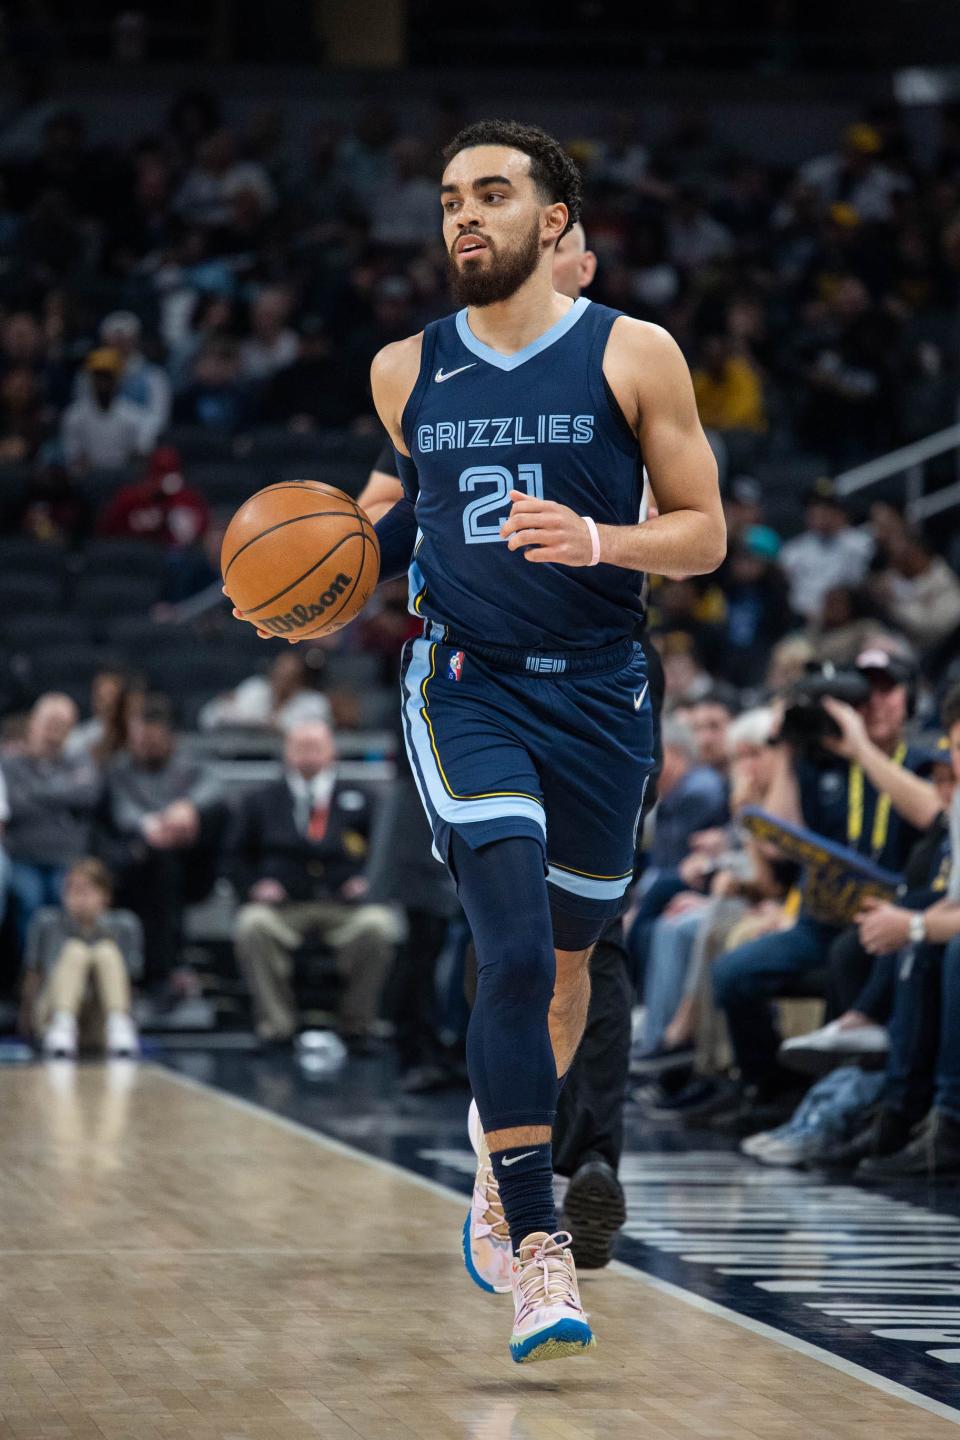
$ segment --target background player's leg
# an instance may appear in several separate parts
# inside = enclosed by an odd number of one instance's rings
[[[530,837],[509,837],[474,851],[456,835],[452,836],[450,858],[464,910],[473,935],[477,959],[477,992],[467,1036],[468,1070],[515,1249],[530,1233],[557,1229],[553,1195],[551,1138],[557,1095],[557,1068],[547,1022],[557,973],[541,846]]]

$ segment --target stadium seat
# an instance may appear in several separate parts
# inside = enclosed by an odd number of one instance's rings
[[[73,607],[80,613],[95,617],[103,617],[146,613],[157,598],[159,589],[159,577],[139,574],[108,574],[88,571],[78,580],[73,597]]]
[[[84,570],[87,575],[99,574],[106,576],[137,576],[160,579],[165,567],[165,552],[161,546],[149,542],[123,538],[99,538],[90,542],[84,553]]]
[[[60,582],[48,576],[24,574],[7,575],[0,572],[0,613],[5,631],[10,629],[11,617],[23,615],[47,615],[58,608],[62,600],[62,592]]]
[[[34,697],[49,690],[66,691],[82,704],[86,704],[92,679],[101,670],[108,668],[122,668],[122,657],[100,646],[78,643],[61,643],[49,648],[35,650],[28,658],[22,679],[30,695]]]
[[[189,467],[196,463],[211,462],[225,462],[231,460],[234,455],[233,441],[221,435],[207,430],[202,427],[185,425],[170,427],[160,438],[160,444],[174,447],[179,451],[185,467]]]
[[[323,672],[325,688],[332,689],[341,686],[360,689],[370,687],[375,687],[379,684],[383,669],[383,663],[380,657],[363,653],[347,653],[329,653]]]
[[[65,612],[60,614],[21,615],[14,621],[0,620],[0,633],[8,646],[19,653],[30,654],[36,650],[61,645],[93,644],[93,627],[88,617]]]
[[[264,484],[261,467],[255,467],[236,461],[221,462],[215,463],[198,463],[189,465],[189,483],[199,490],[211,506],[238,506]]]
[[[77,489],[89,499],[98,509],[102,509],[107,501],[124,485],[137,482],[143,478],[144,464],[138,464],[125,467],[92,470],[75,478]]]
[[[48,577],[58,584],[62,584],[74,557],[57,546],[42,544],[28,537],[0,537],[0,576],[9,577],[19,575],[38,577]]]
[[[232,689],[256,670],[246,653],[237,653],[222,647],[211,648],[199,642],[193,642],[177,651],[165,653],[161,651],[142,655],[142,666],[155,686],[179,699],[202,693],[208,698]]]

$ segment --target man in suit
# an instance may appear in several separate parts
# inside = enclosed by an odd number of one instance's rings
[[[237,958],[252,995],[257,1033],[265,1041],[288,1041],[297,1030],[298,1012],[292,984],[293,954],[308,935],[318,936],[333,949],[345,981],[338,1020],[339,1031],[347,1041],[362,1043],[369,1035],[394,947],[396,925],[392,911],[384,906],[359,903],[368,886],[364,874],[371,820],[371,804],[362,792],[337,781],[334,739],[328,725],[313,721],[292,726],[285,741],[285,777],[246,794],[241,804],[231,844],[232,878],[244,903],[238,913],[234,938]]]

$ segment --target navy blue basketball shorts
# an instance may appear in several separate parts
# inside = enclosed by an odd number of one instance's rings
[[[406,642],[401,673],[405,740],[414,776],[433,831],[435,857],[447,863],[452,832],[474,849],[504,837],[530,836],[541,844],[557,947],[584,949],[621,910],[633,875],[636,840],[645,787],[652,767],[653,721],[644,654],[639,644],[626,640],[598,651],[550,656],[453,643],[440,626],[430,622],[425,637]]]

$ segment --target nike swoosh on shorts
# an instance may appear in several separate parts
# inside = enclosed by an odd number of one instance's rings
[[[633,701],[634,709],[638,713],[642,706],[648,690],[648,684],[645,684],[640,692],[634,696]]]

